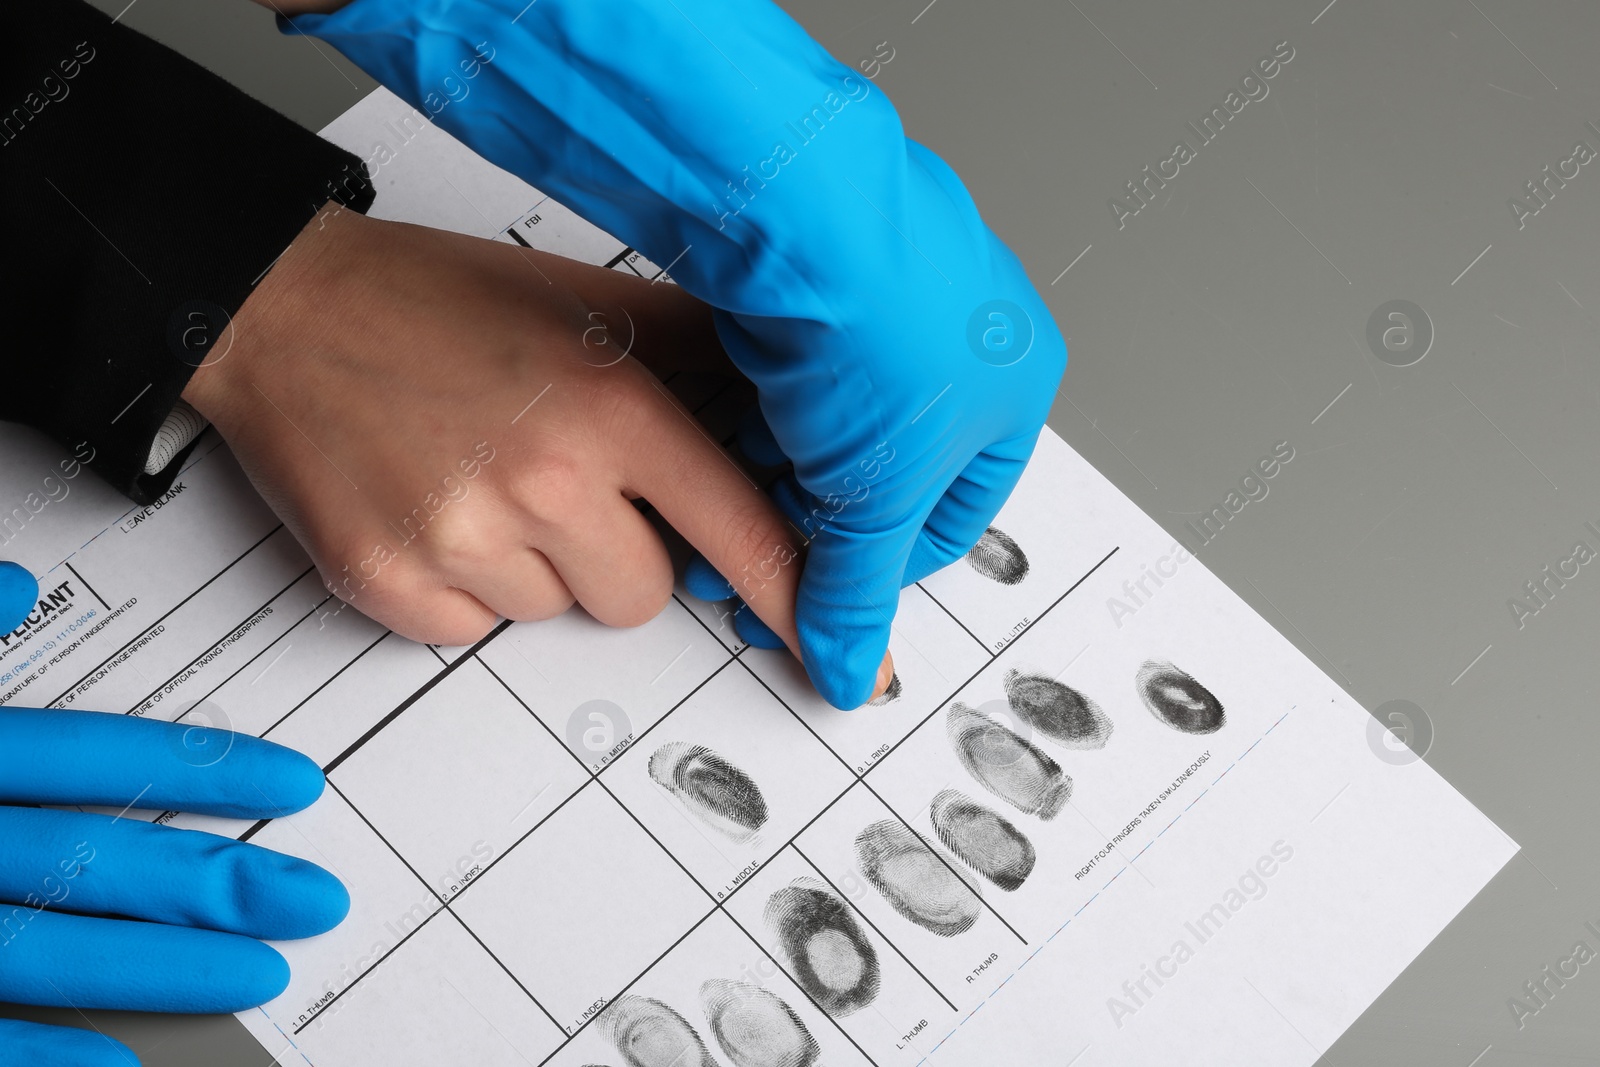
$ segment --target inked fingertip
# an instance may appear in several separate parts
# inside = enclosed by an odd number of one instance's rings
[[[996,527],[990,526],[965,556],[969,565],[980,574],[1002,585],[1013,586],[1023,581],[1029,573],[1030,565],[1026,555],[1014,539]]]
[[[898,674],[891,669],[889,680],[881,692],[868,701],[867,706],[872,707],[884,707],[898,699],[903,694],[903,685]]]

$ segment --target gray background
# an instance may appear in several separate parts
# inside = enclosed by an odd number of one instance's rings
[[[1431,764],[1523,846],[1523,851],[1322,1059],[1324,1064],[1468,1066],[1600,1063],[1600,967],[1587,967],[1519,1030],[1506,1001],[1600,923],[1600,861],[1592,812],[1597,741],[1593,635],[1600,631],[1600,562],[1588,566],[1520,629],[1507,601],[1581,539],[1600,549],[1600,463],[1595,313],[1600,310],[1600,160],[1584,167],[1520,231],[1507,200],[1584,140],[1600,150],[1600,72],[1600,6],[1581,0],[1328,0],[1122,3],[1084,0],[789,0],[788,9],[841,60],[855,66],[885,40],[895,53],[876,81],[897,103],[909,132],[945,157],[966,180],[990,223],[1025,261],[1068,337],[1070,366],[1050,424],[1169,531],[1210,509],[1279,440],[1294,445],[1295,461],[1200,554],[1205,563],[1372,711],[1395,699],[1414,702],[1411,737]],[[355,102],[374,84],[319,42],[278,37],[269,14],[241,0],[136,0],[123,17],[314,129]],[[1107,201],[1171,146],[1283,39],[1296,53],[1270,86],[1120,231]],[[132,1045],[149,1066],[271,1062],[236,1022],[94,1013],[91,1022]],[[1401,369],[1379,361],[1365,340],[1368,317],[1394,298],[1419,304],[1437,332],[1425,359]],[[1405,909],[1406,899],[1372,900],[1371,908]],[[81,1015],[33,1013],[83,1026]],[[94,0],[115,15],[127,0]]]

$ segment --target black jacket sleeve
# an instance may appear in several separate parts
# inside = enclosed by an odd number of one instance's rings
[[[89,466],[138,503],[149,503],[169,487],[183,455],[154,476],[142,474],[152,441],[199,363],[230,340],[227,323],[274,261],[329,199],[364,212],[375,195],[362,161],[291,122],[175,52],[114,22],[81,0],[37,0],[8,6],[0,49],[0,186],[5,224],[0,293],[0,361],[8,380],[0,395],[0,418],[31,424],[83,456],[94,454]]]

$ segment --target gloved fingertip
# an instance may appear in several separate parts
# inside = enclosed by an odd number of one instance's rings
[[[38,599],[38,584],[31,572],[17,563],[0,560],[0,631],[8,632],[18,627],[26,618]]]
[[[863,678],[849,676],[839,672],[811,671],[808,667],[808,673],[819,694],[834,708],[841,711],[853,711],[868,703],[873,689],[874,677],[869,675]]]
[[[738,445],[748,459],[759,466],[774,467],[788,463],[789,459],[777,442],[758,405],[752,405],[741,415],[736,432]]]
[[[737,595],[734,586],[716,570],[702,554],[696,552],[691,557],[685,569],[684,580],[685,586],[690,594],[701,600],[713,602],[729,599]]]
[[[268,940],[296,940],[319,935],[335,928],[348,916],[351,904],[348,890],[338,878],[317,864],[292,856],[273,854],[272,870],[263,877],[253,880],[242,906],[255,918],[251,935]]]
[[[785,642],[746,605],[741,605],[734,618],[736,632],[745,642],[754,647],[769,650],[780,650],[786,647]]]
[[[251,746],[271,746],[261,750],[254,785],[259,795],[246,801],[259,799],[266,817],[276,817],[300,811],[310,806],[320,798],[326,787],[326,779],[320,766],[309,757],[297,751],[262,739],[241,736],[240,743]]]
[[[838,710],[851,711],[861,707],[886,690],[893,677],[893,664],[887,653],[890,625],[886,616],[817,611],[809,601],[803,584],[797,620],[803,662],[808,675],[819,694]]]
[[[287,989],[291,978],[291,971],[287,960],[272,947],[257,941],[247,941],[244,949],[240,952],[241,964],[234,972],[235,984],[224,993],[237,1007],[227,1007],[226,1011],[242,1011],[274,1000]]]

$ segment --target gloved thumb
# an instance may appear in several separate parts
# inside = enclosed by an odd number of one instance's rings
[[[833,526],[823,531],[812,541],[798,588],[796,618],[803,663],[818,692],[837,709],[852,710],[864,704],[889,681],[878,674],[889,667],[884,662],[901,588],[901,580],[916,532],[916,525],[910,523],[884,531],[862,532]]]

